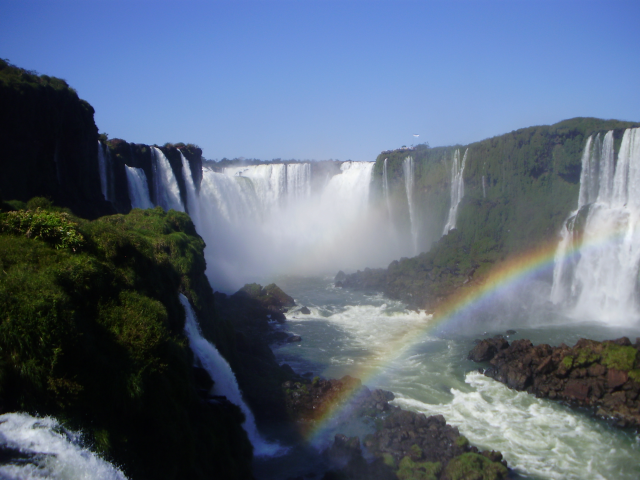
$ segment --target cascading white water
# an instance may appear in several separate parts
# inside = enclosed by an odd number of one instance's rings
[[[151,147],[152,157],[152,162],[155,191],[155,204],[159,205],[167,211],[171,209],[184,212],[185,210],[180,197],[180,193],[178,184],[168,159],[166,157],[158,147]]]
[[[238,167],[229,167],[225,169],[224,173],[229,176],[240,176],[251,179],[252,184],[256,195],[264,211],[269,211],[279,206],[280,202],[285,198],[287,189],[287,170],[285,164],[267,164],[263,165]]]
[[[383,196],[385,200],[387,211],[389,218],[393,217],[392,216],[391,211],[391,205],[389,189],[388,181],[387,164],[387,158],[385,158],[383,165]]]
[[[418,237],[416,221],[415,217],[414,196],[413,192],[414,188],[414,175],[413,158],[409,156],[404,159],[403,166],[405,182],[405,186],[409,211],[410,225],[413,249],[413,254],[418,255]]]
[[[258,456],[271,456],[285,453],[286,449],[277,444],[267,442],[258,432],[253,414],[244,401],[235,376],[230,366],[214,346],[202,336],[195,314],[188,300],[183,294],[179,294],[181,303],[184,307],[186,316],[185,325],[185,333],[188,337],[190,346],[195,356],[214,382],[213,391],[215,395],[223,396],[240,408],[245,416],[244,428],[254,448],[254,454]]]
[[[182,175],[184,179],[186,187],[187,210],[191,218],[195,225],[200,224],[200,206],[198,197],[190,166],[189,163],[181,151],[179,151],[182,163]]]
[[[311,165],[308,163],[299,163],[295,164],[287,164],[286,167],[287,189],[287,201],[290,202],[309,198],[311,194]]]
[[[571,307],[574,317],[604,321],[611,324],[624,324],[640,316],[638,305],[638,277],[640,263],[640,129],[635,128],[624,132],[617,163],[613,170],[613,132],[607,132],[600,146],[599,137],[594,141],[589,137],[582,158],[582,169],[578,210],[572,213],[563,226],[562,237],[557,251],[551,299],[554,303],[561,303]],[[580,240],[579,258],[569,255],[578,244]],[[581,232],[576,231],[577,223],[582,223]]]
[[[449,211],[448,218],[443,231],[443,235],[447,234],[450,230],[455,229],[457,217],[457,210],[460,202],[464,196],[464,183],[463,174],[466,162],[468,151],[466,148],[461,164],[460,161],[460,151],[456,150],[453,158],[451,174],[451,193],[450,195],[451,203]],[[484,193],[484,176],[483,178],[483,195]]]
[[[280,273],[301,273],[334,272],[340,269],[366,267],[379,260],[383,266],[394,258],[388,239],[387,217],[379,218],[369,205],[369,191],[373,162],[343,162],[340,173],[331,177],[322,189],[312,194],[310,168],[308,164],[275,164],[228,168],[221,173],[205,168],[199,195],[201,218],[196,227],[207,243],[205,253],[210,270],[210,280],[215,288],[232,292],[251,279],[258,282],[262,276]]]
[[[485,177],[483,174],[482,178],[482,182],[483,198],[486,198],[486,192],[485,181]]]
[[[0,450],[3,454],[3,460],[0,466],[0,478],[5,479],[35,480],[40,479],[81,480],[87,479],[104,480],[126,480],[125,475],[117,468],[83,446],[82,437],[79,433],[67,430],[58,421],[51,417],[39,418],[23,413],[7,413],[0,416]]]
[[[131,202],[132,208],[137,208],[144,209],[153,208],[154,206],[150,199],[147,179],[143,169],[132,167],[125,165],[125,170],[127,177],[129,197]]]

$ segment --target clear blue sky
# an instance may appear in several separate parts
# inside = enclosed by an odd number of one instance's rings
[[[373,160],[380,151],[414,143],[414,132],[432,146],[468,143],[527,126],[552,123],[579,115],[640,121],[640,1],[569,1],[521,0],[482,1],[322,0],[202,1],[0,0],[0,56],[21,67],[66,79],[96,110],[95,120],[101,132],[137,143],[193,142],[203,147],[205,158],[218,159],[222,157]]]

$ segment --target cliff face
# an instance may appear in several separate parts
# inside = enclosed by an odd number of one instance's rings
[[[399,232],[406,232],[411,227],[405,182],[404,160],[409,156],[413,157],[415,214],[413,222],[418,234],[418,245],[423,252],[417,256],[392,262],[387,269],[371,270],[337,278],[340,285],[351,288],[381,290],[392,298],[402,299],[412,305],[433,309],[439,301],[473,279],[486,273],[497,263],[532,248],[549,242],[556,243],[562,223],[577,204],[581,167],[581,157],[588,136],[614,130],[616,156],[625,129],[640,125],[636,123],[588,118],[576,118],[553,125],[527,128],[464,146],[429,148],[423,144],[412,150],[399,150],[382,153],[375,163],[373,192],[379,203],[388,201],[393,221]],[[451,163],[456,150],[467,157],[463,173],[464,195],[458,207],[456,228],[442,235],[451,201]],[[389,197],[385,197],[384,176],[385,158]]]
[[[3,146],[0,156],[0,188],[3,198],[25,201],[35,196],[44,196],[86,218],[93,218],[115,212],[112,206],[106,202],[101,194],[97,155],[98,132],[93,118],[94,110],[88,103],[78,98],[77,93],[62,80],[25,71],[0,60],[0,140]]]

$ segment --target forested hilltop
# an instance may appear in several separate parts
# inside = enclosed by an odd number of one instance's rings
[[[415,306],[432,308],[441,300],[474,279],[480,279],[498,263],[529,249],[557,241],[562,222],[577,205],[581,168],[581,158],[588,136],[614,131],[614,147],[616,158],[624,130],[640,123],[590,118],[574,118],[549,126],[529,127],[464,146],[430,148],[426,145],[380,153],[376,161],[373,183],[373,194],[379,203],[385,203],[384,170],[386,165],[389,203],[388,208],[396,229],[405,232],[411,228],[407,198],[405,167],[407,156],[413,159],[413,199],[415,211],[413,225],[417,233],[419,255],[392,262],[387,269],[371,269],[348,276],[340,275],[336,280],[346,287],[384,291],[389,297],[401,299]],[[458,208],[455,228],[444,234],[443,230],[451,202],[452,162],[457,149],[461,158],[467,156],[463,172],[464,194]]]

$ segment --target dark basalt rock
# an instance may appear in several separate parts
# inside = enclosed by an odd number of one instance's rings
[[[299,311],[301,314],[308,315],[311,313],[309,309],[305,306],[303,306]]]
[[[534,346],[528,339],[516,340],[510,344],[502,338],[480,340],[470,352],[468,358],[477,362],[489,362],[491,366],[484,371],[485,375],[495,379],[517,390],[524,390],[537,396],[564,401],[574,406],[589,408],[598,415],[612,419],[617,426],[640,429],[640,341],[633,344],[627,337],[601,342],[581,338],[573,348],[563,344],[555,348],[545,344]]]
[[[469,353],[468,358],[473,361],[480,362],[488,361],[494,357],[497,352],[508,347],[508,343],[503,337],[493,337],[495,338],[481,340],[477,343],[475,348]]]
[[[302,341],[302,340],[301,336],[295,335],[291,335],[293,336],[288,337],[286,341],[287,343],[291,343],[298,342]]]

